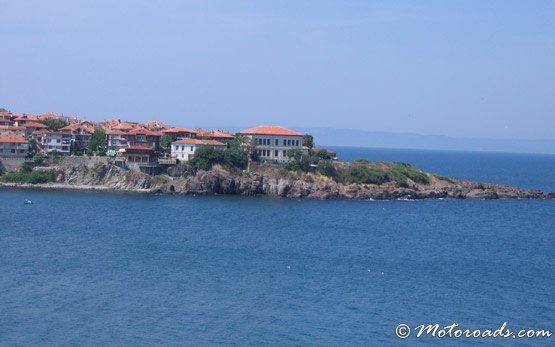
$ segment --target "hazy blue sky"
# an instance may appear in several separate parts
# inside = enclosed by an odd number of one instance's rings
[[[0,105],[16,112],[34,113],[51,111],[93,119],[116,118],[144,120],[156,119],[183,126],[281,124],[294,127],[324,126],[382,131],[440,134],[459,137],[555,138],[555,1],[361,1],[241,0],[157,1],[53,1],[0,0],[0,35],[1,51]]]

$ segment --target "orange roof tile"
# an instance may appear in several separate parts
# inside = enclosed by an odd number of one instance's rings
[[[149,136],[161,136],[163,135],[159,132],[157,132],[142,128],[139,128],[129,131],[127,134],[133,135],[142,134]]]
[[[0,143],[28,143],[28,141],[24,138],[22,136],[16,135],[6,134],[8,135],[0,135]]]
[[[26,122],[24,125],[25,128],[35,128],[39,129],[44,128],[48,128],[47,126],[41,123],[32,121],[30,122]]]
[[[0,125],[0,130],[17,131],[24,131],[26,128],[23,126],[16,126],[2,125],[1,127]]]
[[[198,132],[195,130],[193,130],[185,128],[181,128],[175,127],[177,128],[171,128],[163,130],[162,129],[162,133],[190,133],[195,134]]]
[[[202,137],[207,137],[223,139],[232,139],[236,136],[226,131],[218,130],[211,130],[207,131],[200,129],[196,129],[197,133],[197,136]]]
[[[286,128],[281,126],[259,126],[240,131],[241,134],[250,135],[268,135],[289,136],[303,136],[303,134]]]

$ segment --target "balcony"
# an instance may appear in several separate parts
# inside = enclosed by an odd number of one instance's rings
[[[168,165],[175,165],[177,162],[178,161],[174,158],[159,158],[158,161],[159,164]]]

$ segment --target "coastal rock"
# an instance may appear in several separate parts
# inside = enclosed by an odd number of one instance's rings
[[[309,176],[304,179],[293,179],[279,174],[274,171],[244,173],[231,173],[221,170],[200,171],[192,170],[188,165],[179,165],[162,175],[154,176],[120,167],[102,160],[90,161],[75,159],[69,162],[62,161],[59,165],[53,168],[56,173],[56,183],[33,185],[33,187],[114,190],[163,194],[204,195],[224,194],[253,196],[262,195],[291,198],[330,199],[383,200],[408,199],[436,199],[440,198],[473,199],[555,199],[555,193],[546,193],[536,190],[521,189],[497,185],[459,180],[434,180],[429,184],[409,184],[399,185],[390,181],[380,185],[372,184],[343,184],[327,179]],[[2,184],[6,186],[28,186],[30,185]]]

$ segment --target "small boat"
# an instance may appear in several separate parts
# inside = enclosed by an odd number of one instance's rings
[[[24,204],[32,204],[34,203],[30,200],[26,199],[24,202]]]

